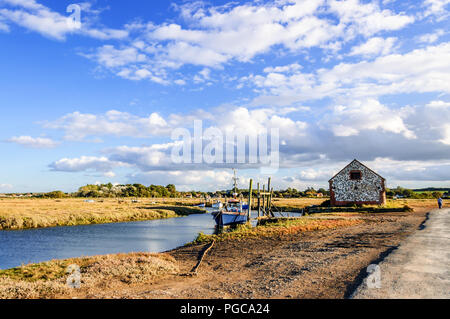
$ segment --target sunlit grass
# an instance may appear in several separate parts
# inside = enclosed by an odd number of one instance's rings
[[[231,231],[213,235],[206,235],[201,232],[191,244],[202,244],[214,241],[235,240],[244,240],[248,238],[280,237],[301,232],[313,231],[329,229],[333,229],[339,227],[353,226],[363,222],[362,220],[354,219],[342,219],[300,218],[284,219],[280,218],[280,219],[269,220],[265,223],[256,227],[252,227],[248,224],[244,225],[240,225]]]
[[[197,213],[202,213],[203,211],[193,207],[174,205],[167,203],[150,201],[150,200],[134,203],[130,200],[119,202],[118,200],[110,199],[98,200],[92,203],[88,203],[81,199],[63,199],[59,200],[49,199],[4,199],[0,201],[0,230],[5,229],[13,230],[44,227],[81,225],[133,221],[139,221],[184,216]]]
[[[69,265],[75,264],[80,267],[81,279],[81,289],[86,292],[118,284],[129,284],[147,282],[164,275],[178,273],[179,269],[175,260],[172,256],[165,254],[139,253],[108,255],[60,260],[55,260],[43,263],[27,265],[6,270],[0,270],[0,299],[9,298],[51,298],[57,295],[61,296],[73,294],[74,289],[67,286],[66,281],[69,275],[66,271]]]

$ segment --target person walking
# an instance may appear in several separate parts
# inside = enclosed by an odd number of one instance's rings
[[[443,203],[443,201],[441,197],[439,197],[437,201],[438,201],[439,210],[440,208],[441,210]]]

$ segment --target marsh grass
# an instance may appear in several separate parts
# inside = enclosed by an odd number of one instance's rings
[[[135,221],[158,219],[185,216],[192,214],[204,213],[204,211],[194,207],[181,206],[161,203],[160,201],[152,205],[150,201],[144,202],[132,203],[131,201],[121,202],[111,199],[106,199],[89,203],[86,202],[82,199],[64,199],[60,200],[48,199],[9,199],[0,201],[0,230],[11,230],[35,228],[59,226],[66,226]]]
[[[179,269],[175,260],[172,256],[165,254],[139,253],[108,255],[50,261],[45,263],[33,264],[0,271],[0,299],[10,298],[14,299],[21,298],[53,298],[57,296],[63,298],[72,294],[77,291],[85,293],[120,284],[125,285],[150,281],[161,276],[178,273]],[[81,288],[75,290],[66,285],[66,280],[69,275],[66,271],[70,264],[75,264],[80,267],[81,277]]]
[[[285,212],[294,212],[301,211],[303,208],[314,205],[319,205],[326,200],[328,199],[326,198],[285,198],[287,199],[275,198],[277,199],[273,199],[273,204],[276,208]],[[256,199],[255,202],[256,204]]]
[[[289,211],[293,212],[298,211],[308,206],[315,205],[320,205],[329,198],[293,198],[291,199],[274,199],[274,204],[277,208],[281,208],[284,212]],[[365,205],[362,207],[373,208],[402,208],[407,206],[413,209],[418,208],[436,208],[436,199],[402,199],[396,200],[388,199],[385,205],[381,206],[373,205]],[[450,200],[444,200],[444,205],[450,205]]]
[[[176,217],[199,213],[203,213],[204,211],[191,206],[200,202],[199,199],[166,198],[150,199],[140,199],[136,204],[129,199],[120,201],[116,199],[95,199],[95,203],[86,203],[84,199],[20,199],[2,198],[0,202],[0,230],[11,230],[58,226],[66,226],[146,220]],[[320,205],[327,198],[294,198],[282,199],[276,198],[273,203],[276,207],[284,212],[295,212],[312,205]],[[413,208],[436,208],[436,199],[402,199],[400,200],[388,200],[384,208],[400,208],[406,206]],[[444,200],[444,206],[450,205],[450,200]]]
[[[207,235],[203,233],[199,233],[196,239],[187,245],[199,244],[203,244],[211,242],[214,240],[218,242],[226,240],[244,240],[248,238],[281,237],[286,235],[290,235],[302,232],[332,229],[339,227],[353,226],[364,222],[361,220],[356,219],[310,218],[279,218],[266,220],[260,225],[253,227],[250,225],[240,225],[228,232],[225,232],[221,234]]]

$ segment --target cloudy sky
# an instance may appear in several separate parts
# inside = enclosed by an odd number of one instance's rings
[[[179,189],[214,190],[230,186],[232,169],[218,163],[178,164],[171,162],[170,153],[176,142],[171,138],[175,128],[192,129],[194,120],[202,120],[204,128],[236,131],[245,130],[249,136],[259,135],[265,128],[278,128],[280,136],[280,168],[273,176],[275,188],[325,186],[329,178],[352,159],[357,158],[385,177],[390,187],[450,186],[450,0],[401,1],[317,0],[239,1],[147,1],[99,0],[77,3],[81,9],[81,22],[72,21],[75,11],[66,12],[71,0],[0,0],[0,192],[50,191],[56,189],[73,191],[83,184],[99,182],[158,184],[175,183]],[[234,164],[239,170],[242,188],[250,177],[261,181],[266,178],[255,164]]]

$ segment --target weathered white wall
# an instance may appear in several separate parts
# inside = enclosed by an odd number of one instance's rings
[[[353,162],[336,176],[331,180],[333,181],[332,185],[336,201],[380,201],[380,193],[382,190],[382,178],[371,171],[364,166],[357,162]],[[350,180],[350,170],[360,170],[362,175],[361,180]]]

